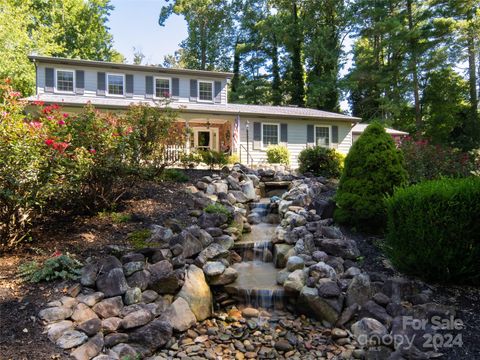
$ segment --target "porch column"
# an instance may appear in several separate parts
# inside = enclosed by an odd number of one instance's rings
[[[186,154],[190,154],[190,133],[189,122],[187,118],[185,121],[185,127],[187,132],[185,148],[186,148]]]

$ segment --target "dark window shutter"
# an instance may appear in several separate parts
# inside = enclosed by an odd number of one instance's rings
[[[106,74],[103,72],[98,72],[97,75],[97,95],[105,95],[106,93]]]
[[[179,78],[172,78],[172,97],[179,97]]]
[[[334,143],[338,143],[339,142],[338,131],[338,126],[332,126],[332,141],[330,142]]]
[[[134,77],[132,74],[128,74],[125,76],[126,86],[126,92],[125,90],[126,97],[130,97],[129,98],[133,97],[134,89]]]
[[[221,103],[221,95],[222,85],[221,81],[215,81],[214,84],[214,102],[217,103]]]
[[[82,95],[84,94],[85,82],[85,78],[84,71],[82,70],[76,70],[75,75],[76,84],[75,85],[75,93],[78,94]]]
[[[254,122],[254,136],[253,134],[254,141],[261,141],[261,123],[258,122]]]
[[[285,143],[289,142],[288,141],[288,125],[286,124],[280,124],[280,142]]]
[[[314,134],[314,125],[307,125],[307,143],[315,143]]]
[[[153,76],[146,76],[145,79],[145,86],[146,92],[145,97],[148,98],[153,98]]]
[[[54,69],[52,68],[45,68],[45,92],[54,92]]]
[[[197,101],[198,96],[197,91],[197,80],[193,79],[191,79],[190,82],[190,101]]]

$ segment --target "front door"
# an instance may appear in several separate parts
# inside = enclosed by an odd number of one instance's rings
[[[218,151],[218,128],[194,128],[194,148],[201,150],[214,150]]]

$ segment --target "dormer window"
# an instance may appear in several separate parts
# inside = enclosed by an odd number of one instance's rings
[[[123,74],[107,74],[107,95],[122,96],[124,95],[125,83],[125,78]]]
[[[166,98],[170,97],[171,93],[171,79],[169,78],[164,78],[156,77],[155,80],[155,97],[160,98]]]
[[[56,91],[60,92],[64,92],[73,93],[74,91],[75,74],[73,70],[63,70],[57,69],[56,72]]]
[[[213,102],[213,81],[198,81],[198,100],[201,101],[209,102]]]

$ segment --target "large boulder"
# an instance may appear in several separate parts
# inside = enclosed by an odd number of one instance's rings
[[[225,285],[229,284],[233,282],[237,279],[238,275],[238,272],[233,268],[228,266],[222,274],[214,276],[211,276],[207,277],[209,285]]]
[[[306,278],[305,272],[302,270],[295,270],[287,276],[287,278],[283,284],[284,287],[286,291],[299,293],[301,291],[305,284]]]
[[[185,331],[191,327],[196,324],[196,318],[194,314],[191,310],[186,300],[180,297],[171,304],[163,314],[161,318],[169,322],[176,331]]]
[[[228,257],[230,253],[227,249],[226,249],[221,245],[217,243],[213,243],[208,246],[208,247],[201,251],[196,260],[195,261],[196,264],[201,267],[208,261],[213,261]]]
[[[100,292],[104,293],[105,297],[113,297],[117,296],[122,295],[127,291],[128,285],[126,281],[125,276],[123,272],[121,263],[117,260],[121,266],[112,269],[105,273],[102,272],[98,277],[96,281],[96,287]]]
[[[215,227],[219,227],[228,222],[228,219],[226,215],[221,213],[208,213],[204,212],[198,219],[198,225],[203,229],[205,229]]]
[[[159,318],[157,318],[151,322],[146,325],[139,328],[131,332],[129,336],[129,342],[138,344],[142,346],[145,346],[152,352],[156,350],[165,346],[172,336],[172,327],[170,323]]]
[[[202,321],[211,316],[213,304],[213,297],[210,288],[205,279],[203,270],[194,265],[190,265],[187,271],[184,284],[180,291],[176,297],[180,297],[186,300],[195,316],[198,321]]]
[[[150,274],[150,280],[148,288],[155,291],[160,294],[173,294],[177,291],[180,286],[179,280],[176,274],[173,270],[172,264],[167,260],[163,260],[147,267]]]
[[[273,254],[273,261],[276,267],[278,268],[282,268],[286,266],[288,258],[288,256],[287,256],[289,252],[293,247],[292,245],[284,244],[276,244],[274,245]]]
[[[249,180],[248,181],[244,181],[241,183],[240,184],[242,191],[247,199],[250,200],[255,200],[256,198],[255,188],[253,182],[254,181]]]
[[[364,306],[372,297],[374,293],[373,289],[371,284],[369,275],[365,274],[359,274],[353,278],[347,290],[346,295],[346,301],[347,307],[356,303],[361,306]]]
[[[317,239],[315,242],[319,249],[326,252],[327,254],[345,259],[349,259],[354,260],[360,256],[360,252],[357,246],[355,241],[350,239]]]
[[[309,315],[314,317],[320,320],[325,320],[331,324],[335,324],[339,317],[342,308],[343,298],[327,299],[321,298],[318,294],[318,289],[305,286],[301,290],[299,298],[299,304],[298,308]]]
[[[199,232],[195,230],[200,230],[196,227],[191,227],[184,230],[179,234],[173,237],[170,241],[170,247],[180,246],[183,257],[188,258],[193,256],[201,252],[207,245],[213,241],[213,238],[206,232]],[[194,235],[200,235],[200,238]]]

